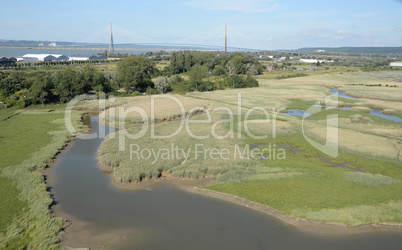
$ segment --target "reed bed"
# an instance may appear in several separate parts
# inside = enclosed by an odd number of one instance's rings
[[[383,223],[390,222],[388,223],[402,222],[402,203],[400,200],[391,200],[391,201],[377,205],[361,205],[349,207],[338,209],[323,209],[318,211],[314,211],[308,212],[304,214],[296,212],[292,216],[316,220],[332,222],[342,222],[352,226],[358,225],[371,222],[378,223]]]
[[[61,121],[63,116],[61,112],[37,111],[27,111],[0,124],[2,136],[5,136],[1,149],[8,157],[7,161],[2,160],[0,171],[1,175],[17,192],[10,192],[3,197],[2,210],[6,214],[1,214],[3,224],[0,233],[0,249],[23,249],[27,248],[40,249],[57,249],[60,236],[61,229],[65,222],[62,218],[55,218],[49,209],[54,200],[49,195],[42,173],[32,171],[38,168],[44,168],[65,145],[70,135]],[[80,126],[81,113],[74,112],[72,119],[79,131]],[[24,142],[28,142],[27,146],[23,146]],[[11,204],[13,208],[7,208]],[[22,156],[17,153],[23,152]]]
[[[344,179],[347,181],[367,186],[388,186],[398,184],[400,183],[400,181],[390,177],[379,174],[375,174],[359,172],[348,172],[344,174]]]
[[[342,91],[353,96],[363,97],[364,98],[377,99],[391,101],[402,101],[402,88],[396,87],[387,87],[383,86],[379,87],[373,86],[375,87],[361,86],[343,86],[341,89]]]
[[[117,180],[123,182],[140,181],[145,178],[154,178],[159,176],[163,172],[168,172],[174,176],[194,178],[202,177],[208,174],[222,174],[232,170],[250,170],[261,165],[257,160],[239,159],[238,151],[243,152],[245,147],[249,147],[243,137],[239,138],[217,139],[211,134],[212,124],[192,124],[191,129],[195,135],[201,136],[205,136],[209,135],[210,138],[200,139],[194,138],[188,134],[184,128],[178,135],[168,139],[152,139],[149,130],[147,134],[139,139],[132,140],[128,139],[125,143],[125,152],[119,151],[119,134],[115,135],[115,138],[107,138],[99,149],[98,153],[102,164],[108,166],[115,167],[114,176]],[[179,127],[179,121],[164,123],[155,126],[156,135],[165,135],[175,130]],[[230,132],[225,124],[216,126],[215,135],[224,136]],[[216,112],[212,116],[212,123],[222,120],[223,113]],[[204,114],[189,120],[205,120],[208,116]],[[160,159],[149,155],[151,151],[160,152]],[[138,132],[141,128],[130,128],[127,132],[134,134]],[[189,157],[184,157],[183,152],[187,153]],[[138,153],[132,155],[132,149]],[[220,157],[223,151],[224,156]],[[210,153],[212,149],[214,153]]]
[[[182,116],[191,115],[201,112],[208,108],[211,108],[211,101],[200,100],[192,98],[176,95],[159,95],[155,96],[143,96],[132,98],[128,101],[126,101],[122,104],[114,106],[119,108],[114,109],[108,105],[106,107],[110,107],[100,114],[100,119],[115,125],[120,126],[155,122],[168,121],[181,118]],[[121,103],[120,98],[119,97],[117,103]],[[140,114],[141,111],[145,117]],[[132,110],[132,112],[128,111]]]

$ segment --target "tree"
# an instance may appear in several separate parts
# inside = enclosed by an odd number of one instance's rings
[[[166,77],[160,76],[162,77],[157,77],[154,84],[155,84],[155,88],[161,93],[165,93],[167,89],[168,85],[168,79]]]
[[[201,84],[202,84],[204,78],[205,79],[208,75],[208,69],[206,66],[202,66],[198,64],[197,64],[193,66],[188,73],[190,80],[191,84],[195,85],[196,90],[198,90],[198,85]]]
[[[229,75],[237,75],[238,73],[237,68],[234,61],[230,60],[232,61],[229,61],[226,65],[226,67],[228,71]]]
[[[238,55],[237,55],[231,59],[227,64],[226,66],[228,70],[229,74],[229,75],[233,75],[242,74],[244,71],[243,59],[242,56]]]
[[[27,94],[28,99],[34,104],[41,104],[43,105],[51,100],[52,96],[52,90],[51,90],[53,86],[51,79],[48,77],[38,76],[33,82],[32,86],[28,89]]]
[[[185,61],[184,65],[185,67],[185,71],[188,72],[191,68],[193,65],[193,56],[191,52],[187,51],[185,51]]]
[[[227,74],[226,73],[226,71],[224,67],[220,65],[216,65],[213,71],[213,75],[215,76],[219,76]]]
[[[79,72],[72,69],[72,68],[68,67],[63,70],[59,72],[54,76],[53,81],[55,88],[56,86],[56,91],[60,98],[61,103],[62,102],[67,102],[75,96],[84,93],[83,90],[84,92],[85,87],[83,82],[81,82],[81,76]]]
[[[182,50],[180,50],[177,59],[178,69],[178,73],[182,73],[185,72],[185,56]]]
[[[245,86],[244,81],[242,77],[237,75],[233,75],[227,78],[227,85],[233,88],[244,88]]]
[[[102,55],[107,57],[108,55],[108,51],[106,50],[103,51],[105,52],[99,52],[96,54],[101,55]]]
[[[174,74],[172,75],[179,73],[179,68],[178,61],[177,57],[178,57],[176,52],[172,52],[170,58],[170,66],[171,74]]]
[[[247,73],[249,73],[253,75],[258,75],[259,73],[255,65],[251,63],[247,63],[246,67],[247,71]]]
[[[259,85],[258,81],[249,74],[248,73],[246,80],[244,82],[244,86],[247,87],[258,87]]]
[[[136,55],[138,56],[130,56],[119,62],[118,61],[117,67],[118,75],[118,79],[121,85],[129,92],[133,90],[144,90],[148,87],[153,85],[151,79],[151,75],[153,71],[154,67],[154,63],[150,60],[142,56]]]
[[[1,88],[4,92],[4,94],[8,96],[9,95],[13,94],[18,91],[24,88],[25,76],[25,75],[17,71],[14,71],[6,77],[1,80],[0,81],[0,90]]]
[[[106,81],[105,76],[101,73],[95,70],[95,68],[90,65],[87,65],[84,69],[82,73],[82,79],[86,84],[86,89],[83,91],[89,91],[88,88],[90,88],[90,90],[96,90],[96,92],[99,92],[104,91],[104,87],[106,83]]]

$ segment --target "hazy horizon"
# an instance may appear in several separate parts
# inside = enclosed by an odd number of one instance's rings
[[[369,1],[352,1],[320,2],[309,0],[303,2],[292,0],[251,0],[246,2],[238,0],[184,0],[164,1],[158,0],[145,2],[139,1],[47,1],[34,2],[24,0],[4,2],[0,19],[0,25],[2,32],[2,39],[13,40],[37,40],[108,44],[110,35],[110,22],[113,22],[113,34],[115,44],[136,43],[195,44],[223,46],[225,23],[228,23],[228,47],[234,47],[266,50],[293,49],[308,47],[396,47],[402,45],[402,26],[398,19],[402,4],[401,0]]]

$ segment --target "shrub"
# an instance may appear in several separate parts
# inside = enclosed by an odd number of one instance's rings
[[[219,65],[215,66],[215,67],[212,73],[214,77],[215,76],[219,76],[226,75],[226,71],[224,67],[220,65]]]

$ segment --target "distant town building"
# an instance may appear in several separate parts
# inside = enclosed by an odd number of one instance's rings
[[[38,44],[39,47],[43,47],[44,46],[44,42],[42,42]]]
[[[309,54],[305,53],[295,53],[294,52],[290,53],[291,55],[296,56],[306,56]]]
[[[17,59],[14,57],[0,57],[0,65],[4,65],[13,63],[17,62]]]
[[[279,58],[273,58],[273,61],[282,61],[286,60],[286,57],[283,57]]]
[[[402,62],[392,62],[391,61],[390,66],[402,67]]]
[[[56,47],[57,46],[55,42],[53,42],[48,45],[48,46],[52,47]]]
[[[270,64],[267,66],[267,71],[276,71],[276,65]]]
[[[315,52],[327,52],[324,50],[318,49],[320,50],[316,50]]]

